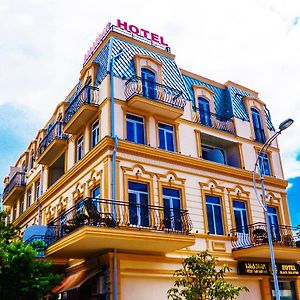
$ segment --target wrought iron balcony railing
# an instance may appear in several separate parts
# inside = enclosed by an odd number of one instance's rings
[[[98,91],[99,89],[95,87],[86,85],[88,86],[83,87],[83,88],[69,104],[64,114],[64,125],[68,123],[76,112],[84,105],[86,104],[91,105],[98,105],[99,103],[99,98]]]
[[[85,225],[98,227],[123,228],[135,228],[141,230],[161,231],[169,233],[175,233],[188,235],[193,227],[187,210],[175,209],[164,209],[164,207],[145,205],[134,203],[115,201],[103,199],[85,198],[59,216],[48,224],[46,235],[47,240],[53,242],[63,237],[77,229]]]
[[[196,109],[193,113],[193,120],[194,122],[202,124],[202,125],[214,128],[218,130],[224,131],[232,134],[236,134],[235,129],[234,123],[232,118],[225,117],[217,114],[212,113],[208,111]]]
[[[258,222],[251,225],[233,229],[231,231],[231,238],[232,246],[233,250],[235,250],[263,245],[268,245],[267,225],[266,223]],[[272,239],[274,246],[279,245],[277,246],[292,247],[296,247],[296,241],[295,232],[294,228],[290,226],[280,225],[276,226],[272,224],[271,229]]]
[[[137,76],[132,76],[126,83],[124,92],[128,102],[133,96],[139,95],[157,102],[162,103],[168,105],[172,107],[178,108],[183,110],[186,104],[186,100],[183,97],[183,92],[174,88],[157,83],[153,81],[143,79]]]
[[[51,143],[55,140],[66,140],[68,139],[68,135],[63,133],[63,130],[62,125],[63,125],[62,121],[57,121],[46,134],[39,144],[37,153],[37,157],[39,158]]]
[[[3,193],[3,199],[5,199],[13,189],[13,188],[17,187],[21,187],[24,186],[25,188],[25,173],[23,172],[16,172],[14,176],[10,179],[9,183],[5,186]]]

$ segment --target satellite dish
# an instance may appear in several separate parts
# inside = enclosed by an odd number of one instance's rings
[[[47,228],[47,226],[41,225],[32,225],[25,229],[23,236],[23,240],[26,241],[30,239],[31,237],[36,236],[41,236],[39,237],[45,236]]]
[[[225,161],[223,152],[219,149],[214,149],[209,152],[208,151],[207,158],[208,160],[222,164],[225,164]]]

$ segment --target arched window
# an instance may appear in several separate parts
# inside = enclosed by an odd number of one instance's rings
[[[202,125],[209,126],[211,127],[212,125],[211,118],[210,105],[209,101],[201,97],[198,97],[198,105],[200,118],[200,122]]]
[[[253,127],[256,141],[261,143],[265,143],[266,140],[265,135],[264,129],[261,117],[259,111],[258,112],[255,108],[251,108],[252,119],[253,123]]]
[[[156,99],[156,78],[155,73],[146,68],[142,68],[141,70],[142,84],[143,96],[152,99]]]

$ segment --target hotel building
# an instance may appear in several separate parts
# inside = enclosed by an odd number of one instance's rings
[[[248,286],[250,293],[242,293],[239,299],[272,300],[272,281],[265,215],[253,187],[253,170],[260,148],[275,132],[268,109],[257,92],[233,82],[219,83],[177,67],[174,55],[161,37],[148,31],[118,20],[117,26],[107,26],[86,55],[78,83],[64,100],[58,104],[53,114],[21,155],[6,177],[2,204],[8,212],[8,220],[21,228],[26,243],[39,239],[47,244],[46,253],[39,253],[39,257],[45,257],[64,270],[65,276],[61,284],[51,291],[65,299],[119,299],[126,300],[167,299],[167,290],[173,286],[174,280],[173,274],[185,257],[206,250],[218,257],[220,264],[227,264],[232,268],[227,277],[231,283]],[[269,218],[271,225],[280,290],[285,299],[299,299],[300,283],[298,264],[300,253],[291,227],[286,195],[287,182],[284,178],[278,143],[276,139],[264,155],[258,158],[264,176]],[[261,198],[261,190],[257,175],[257,190]]]

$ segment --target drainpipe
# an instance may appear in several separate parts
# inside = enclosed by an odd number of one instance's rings
[[[113,217],[116,221],[116,202],[115,204],[116,198],[116,156],[118,144],[118,138],[115,132],[115,125],[114,96],[114,75],[113,73],[115,60],[122,54],[122,50],[117,54],[113,56],[111,54],[112,48],[110,50],[110,61],[109,65],[110,81],[110,91],[111,97],[110,101],[111,107],[111,136],[114,141],[114,147],[112,155],[112,181],[111,185],[112,191],[113,211]],[[113,299],[116,300],[118,299],[118,293],[117,270],[117,249],[114,249],[113,270],[113,289],[114,293]],[[111,42],[110,47],[113,47]]]

